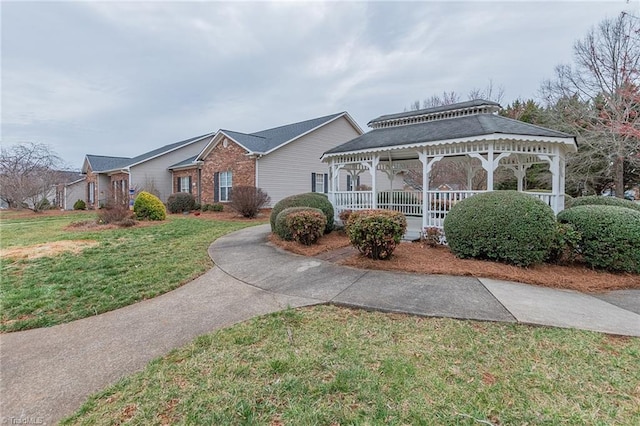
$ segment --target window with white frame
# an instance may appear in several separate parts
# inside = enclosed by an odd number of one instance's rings
[[[231,170],[226,172],[219,172],[219,195],[220,201],[226,202],[230,200],[232,185],[232,174]]]
[[[328,175],[321,173],[312,173],[312,192],[323,193],[327,193],[327,187]]]
[[[90,204],[93,204],[95,201],[95,183],[93,182],[89,182],[88,185],[88,200]]]
[[[178,191],[180,192],[184,192],[189,193],[191,192],[190,183],[191,178],[188,176],[185,177],[180,177],[179,180],[179,184]]]

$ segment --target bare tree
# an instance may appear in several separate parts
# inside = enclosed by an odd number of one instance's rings
[[[454,104],[462,101],[462,96],[458,93],[454,91],[447,92],[445,91],[440,95],[433,95],[430,97],[423,100],[422,104],[417,100],[412,103],[409,107],[410,111]],[[504,89],[501,87],[494,87],[493,81],[490,79],[485,89],[475,88],[470,91],[467,98],[468,100],[483,99],[500,103],[504,96]]]
[[[44,201],[55,188],[62,178],[59,169],[62,163],[61,159],[46,145],[37,143],[24,143],[0,149],[0,197],[5,200],[10,207],[19,208],[27,207],[35,211],[39,211]]]
[[[576,42],[573,49],[573,64],[556,66],[554,79],[545,81],[541,90],[549,109],[560,127],[579,136],[579,153],[568,159],[568,179],[582,181],[583,188],[590,186],[597,192],[611,183],[616,190],[616,195],[621,198],[626,184],[632,184],[629,172],[640,165],[640,22],[637,18],[623,12],[618,18],[604,20],[597,27],[590,30],[584,38]]]

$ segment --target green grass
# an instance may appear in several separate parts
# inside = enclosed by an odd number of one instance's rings
[[[27,260],[1,259],[0,264],[2,269],[0,331],[13,331],[53,325],[105,312],[165,293],[198,276],[213,265],[206,251],[210,243],[220,236],[252,224],[247,222],[227,222],[185,217],[171,217],[166,221],[151,226],[115,229],[80,231],[64,229],[71,222],[96,216],[72,214],[62,216],[7,220],[1,221],[2,248],[31,245],[58,240],[93,240],[98,242],[97,246],[86,249],[79,254],[64,253],[56,256]]]
[[[150,363],[144,371],[124,379],[89,399],[78,412],[61,424],[105,425],[126,422],[133,425],[162,424],[307,425],[356,424],[371,425],[432,424],[477,425],[481,421],[497,424],[538,425],[574,424],[579,425],[640,424],[640,339],[614,337],[594,332],[382,314],[328,306],[319,306],[265,316],[198,338],[191,344]]]

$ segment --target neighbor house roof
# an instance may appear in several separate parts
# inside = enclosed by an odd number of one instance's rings
[[[268,154],[273,151],[343,116],[362,134],[362,131],[355,121],[351,118],[347,112],[342,112],[334,114],[277,127],[264,130],[252,133],[245,133],[222,129],[216,134],[211,143],[204,148],[197,159],[203,159],[209,154],[215,145],[223,139],[223,136],[227,136],[249,152],[249,154],[260,155]]]
[[[504,117],[494,114],[475,114],[454,118],[437,120],[414,124],[374,129],[365,134],[327,151],[324,155],[338,154],[357,151],[377,150],[381,148],[434,143],[479,136],[496,134],[519,135],[548,138],[569,138],[576,140],[572,135]]]
[[[183,168],[187,168],[192,167],[197,165],[199,163],[195,160],[197,159],[197,155],[188,158],[175,164],[172,165],[167,169],[171,170]]]
[[[102,172],[117,169],[125,166],[130,162],[131,158],[125,157],[117,157],[94,155],[87,154],[85,160],[85,164],[81,172],[86,173],[87,171],[86,165],[90,166],[93,172]]]
[[[137,165],[173,151],[182,147],[214,135],[216,133],[208,133],[206,134],[194,137],[170,144],[161,147],[132,158],[124,157],[113,157],[93,155],[86,155],[85,165],[83,167],[83,173],[86,173],[87,162],[94,172],[112,172],[118,170],[125,169]]]

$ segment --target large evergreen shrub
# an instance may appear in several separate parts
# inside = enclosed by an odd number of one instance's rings
[[[571,224],[580,235],[579,249],[584,261],[591,267],[623,272],[640,273],[640,212],[623,207],[602,205],[584,205],[571,208],[558,213],[558,222]]]
[[[388,210],[360,210],[351,212],[346,225],[346,231],[352,245],[358,249],[363,255],[376,260],[389,258],[399,243],[406,230],[407,224],[405,216],[399,212]]]
[[[167,201],[167,208],[169,212],[173,214],[177,213],[188,212],[195,210],[196,201],[193,195],[187,192],[178,192],[170,195]]]
[[[160,199],[152,194],[142,190],[137,196],[134,203],[134,211],[138,219],[143,220],[153,220],[153,221],[166,219],[166,210],[165,206]]]
[[[636,203],[632,201],[615,197],[601,196],[583,196],[565,200],[565,208],[568,209],[574,207],[586,205],[601,205],[614,206],[628,208],[633,210],[640,211],[640,203]]]
[[[493,260],[523,266],[542,262],[547,258],[552,243],[555,237],[556,223],[553,211],[548,205],[533,196],[514,191],[494,191],[476,195],[461,201],[453,206],[445,218],[444,225],[445,236],[452,252],[460,258],[475,258]]]
[[[276,219],[279,213],[286,208],[295,207],[307,207],[320,209],[325,216],[327,221],[324,232],[325,234],[331,232],[334,228],[334,209],[331,203],[325,194],[317,193],[305,193],[283,198],[273,208],[270,217],[270,221],[272,232],[275,232],[276,224]]]
[[[74,203],[73,208],[75,210],[85,210],[86,208],[86,204],[83,200],[79,199]]]

